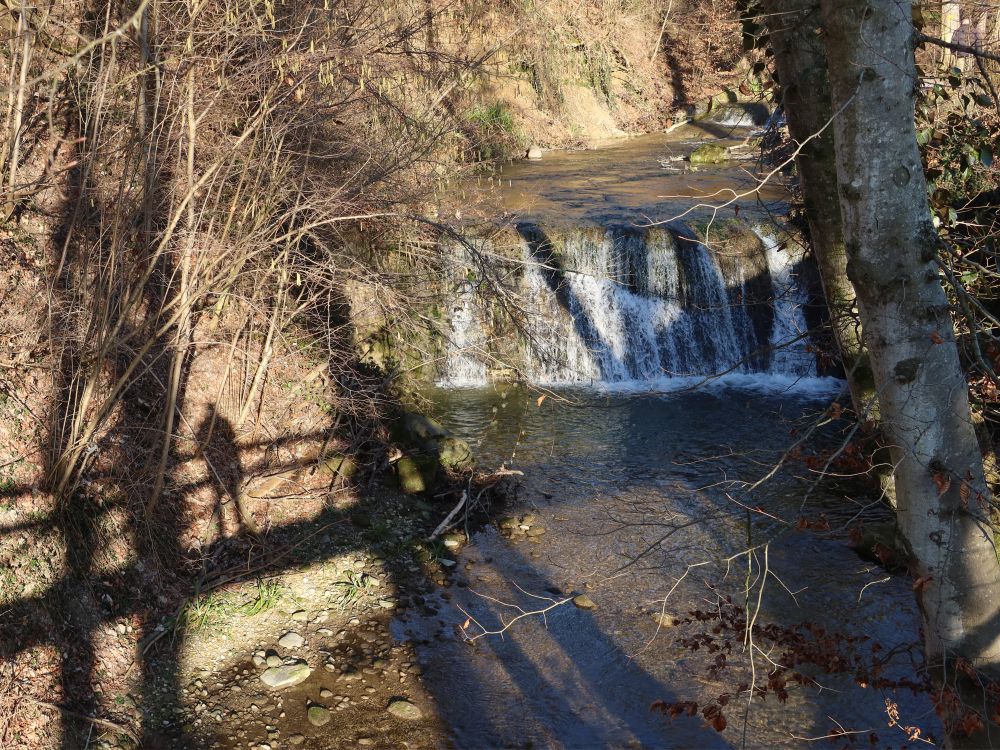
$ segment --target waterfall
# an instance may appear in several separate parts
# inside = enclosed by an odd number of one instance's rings
[[[517,225],[516,293],[523,302],[527,330],[501,332],[499,337],[518,341],[495,358],[515,357],[514,367],[532,382],[547,385],[581,383],[651,383],[679,377],[735,373],[744,375],[773,374],[802,377],[816,376],[815,358],[806,351],[804,307],[810,296],[793,270],[802,257],[781,249],[772,234],[764,230],[723,231],[719,245],[705,246],[688,227],[680,224],[644,229],[628,226],[589,227],[550,230],[532,223]],[[442,381],[454,385],[485,384],[491,375],[476,351],[497,350],[486,334],[485,317],[469,285],[459,286],[450,302],[447,368]],[[489,330],[496,339],[502,328],[494,319]]]
[[[451,335],[448,339],[446,368],[444,382],[453,386],[481,385],[487,381],[487,368],[482,356],[486,351],[486,337],[480,322],[476,320],[473,288],[469,282],[461,282],[449,319]]]
[[[762,227],[754,227],[755,231],[765,245],[768,267],[772,281],[775,315],[770,344],[774,347],[772,355],[772,369],[778,372],[800,376],[816,375],[816,357],[808,351],[809,340],[803,336],[808,329],[803,310],[808,303],[808,295],[796,279],[794,273],[795,258],[791,252],[782,248],[778,238]]]

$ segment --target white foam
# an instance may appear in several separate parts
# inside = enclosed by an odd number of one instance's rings
[[[769,338],[761,341],[747,308],[732,304],[736,297],[747,298],[747,282],[742,269],[728,282],[741,288],[730,293],[715,253],[697,242],[680,245],[665,228],[644,234],[580,231],[567,236],[557,258],[563,269],[543,269],[527,241],[523,242],[524,264],[520,290],[529,333],[521,344],[523,373],[531,383],[548,386],[588,386],[602,390],[624,392],[664,392],[719,385],[772,392],[831,392],[839,381],[816,377],[816,358],[808,351],[803,308],[809,298],[793,272],[799,256],[780,248],[778,240],[765,227],[754,228],[762,240],[772,287],[773,320]],[[487,385],[489,372],[482,360],[489,344],[472,286],[463,280],[450,307],[446,377],[439,384],[450,387]],[[752,372],[751,354],[769,345],[775,348],[766,373]]]

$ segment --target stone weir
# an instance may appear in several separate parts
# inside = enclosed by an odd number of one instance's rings
[[[571,227],[525,222],[479,232],[465,243],[443,239],[442,253],[448,267],[443,280],[440,331],[445,351],[437,374],[439,383],[456,386],[472,386],[505,379],[523,379],[540,384],[618,384],[655,382],[661,379],[731,373],[807,377],[819,374],[808,332],[818,316],[815,273],[799,238],[787,226],[752,224],[736,219],[640,227],[625,224]]]

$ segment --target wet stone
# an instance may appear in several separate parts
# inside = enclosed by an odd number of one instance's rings
[[[572,599],[574,605],[579,608],[589,610],[596,609],[596,605],[592,599],[586,594],[579,594]]]

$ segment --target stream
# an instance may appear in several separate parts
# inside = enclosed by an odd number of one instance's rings
[[[887,727],[885,698],[899,703],[903,723],[933,730],[937,723],[929,700],[908,693],[859,689],[850,675],[816,676],[822,687],[793,688],[787,701],[739,699],[728,713],[729,728],[719,734],[698,717],[665,718],[649,710],[653,701],[706,700],[749,680],[740,643],[731,669],[714,678],[706,672],[715,657],[677,643],[692,627],[657,628],[661,611],[680,618],[693,610],[714,608],[722,595],[744,600],[747,557],[721,562],[748,546],[747,512],[734,501],[748,501],[737,479],[758,477],[782,455],[793,429],[801,429],[825,410],[832,394],[761,383],[756,387],[721,386],[686,394],[599,394],[592,391],[564,391],[538,405],[536,394],[488,389],[439,391],[435,402],[446,425],[475,446],[486,465],[505,464],[525,472],[518,512],[534,514],[544,536],[504,538],[493,525],[478,532],[457,557],[453,585],[430,598],[433,613],[396,623],[398,636],[415,640],[428,685],[457,747],[654,748],[743,747],[744,711],[747,747],[805,747],[839,725],[852,731],[876,732],[884,744],[904,744],[905,735]],[[849,547],[844,525],[858,518],[886,520],[865,494],[846,498],[815,487],[801,465],[782,473],[752,494],[753,503],[771,515],[795,522],[810,486],[809,514],[824,513],[833,529],[828,533],[778,532],[778,524],[756,514],[748,540],[757,545],[771,538],[759,623],[808,623],[875,640],[886,650],[914,645],[919,656],[918,615],[908,582],[858,558]],[[460,626],[470,617],[492,631],[524,610],[540,609],[575,593],[587,593],[598,607],[587,611],[568,603],[516,622],[504,633],[465,643]],[[911,673],[906,653],[892,663],[900,676]],[[755,597],[764,557],[754,558]],[[767,673],[766,659],[758,654],[756,668]]]
[[[648,344],[632,336],[612,368],[600,346],[613,350],[615,336],[641,327],[633,318],[659,305],[656,284],[627,290],[615,286],[586,305],[565,308],[583,354],[540,372],[550,391],[490,382],[485,370],[472,367],[429,393],[436,418],[471,445],[481,464],[524,472],[517,506],[504,511],[527,527],[527,533],[502,534],[497,522],[476,531],[455,557],[450,583],[393,624],[395,637],[415,643],[427,683],[457,748],[709,748],[842,747],[847,739],[819,740],[843,729],[864,746],[907,745],[907,735],[887,718],[887,700],[899,712],[899,724],[940,733],[927,695],[858,686],[852,670],[832,675],[810,665],[800,667],[816,684],[788,684],[785,699],[738,691],[741,682],[765,685],[783,646],[765,640],[748,647],[742,631],[713,631],[712,613],[728,609],[727,598],[753,614],[760,629],[769,624],[862,638],[845,647],[850,654],[894,653],[881,676],[912,679],[920,657],[919,617],[908,581],[858,557],[848,546],[848,526],[890,518],[865,488],[842,484],[835,493],[795,459],[751,493],[746,484],[764,475],[840,394],[842,383],[797,356],[742,368],[724,379],[704,378],[743,353],[737,308],[676,323]],[[689,138],[657,136],[596,152],[566,154],[508,168],[505,205],[536,222],[599,224],[666,209],[655,197],[692,182],[692,175],[672,175],[656,163],[656,154],[693,147]],[[700,708],[724,693],[734,694],[723,709],[727,726],[720,732],[699,712],[670,718],[650,709],[657,702],[695,701]],[[747,170],[732,166],[709,169],[695,177],[705,186],[746,186]],[[681,374],[656,368],[678,349],[671,337],[705,342],[704,352],[687,355]],[[756,325],[758,341],[801,320],[772,301],[772,315]],[[617,308],[624,323],[580,323],[602,306]],[[819,445],[833,446],[843,438],[835,423],[818,432]],[[799,518],[824,520],[814,531],[794,530]],[[728,640],[727,663],[719,670],[715,646]],[[596,607],[578,608],[569,598],[584,593]],[[616,296],[625,293],[654,302],[624,304]],[[734,341],[728,353],[714,347],[724,334]],[[687,621],[694,610],[706,613],[705,622]],[[733,286],[716,274],[724,296]],[[706,634],[699,649],[691,646],[697,634]]]

